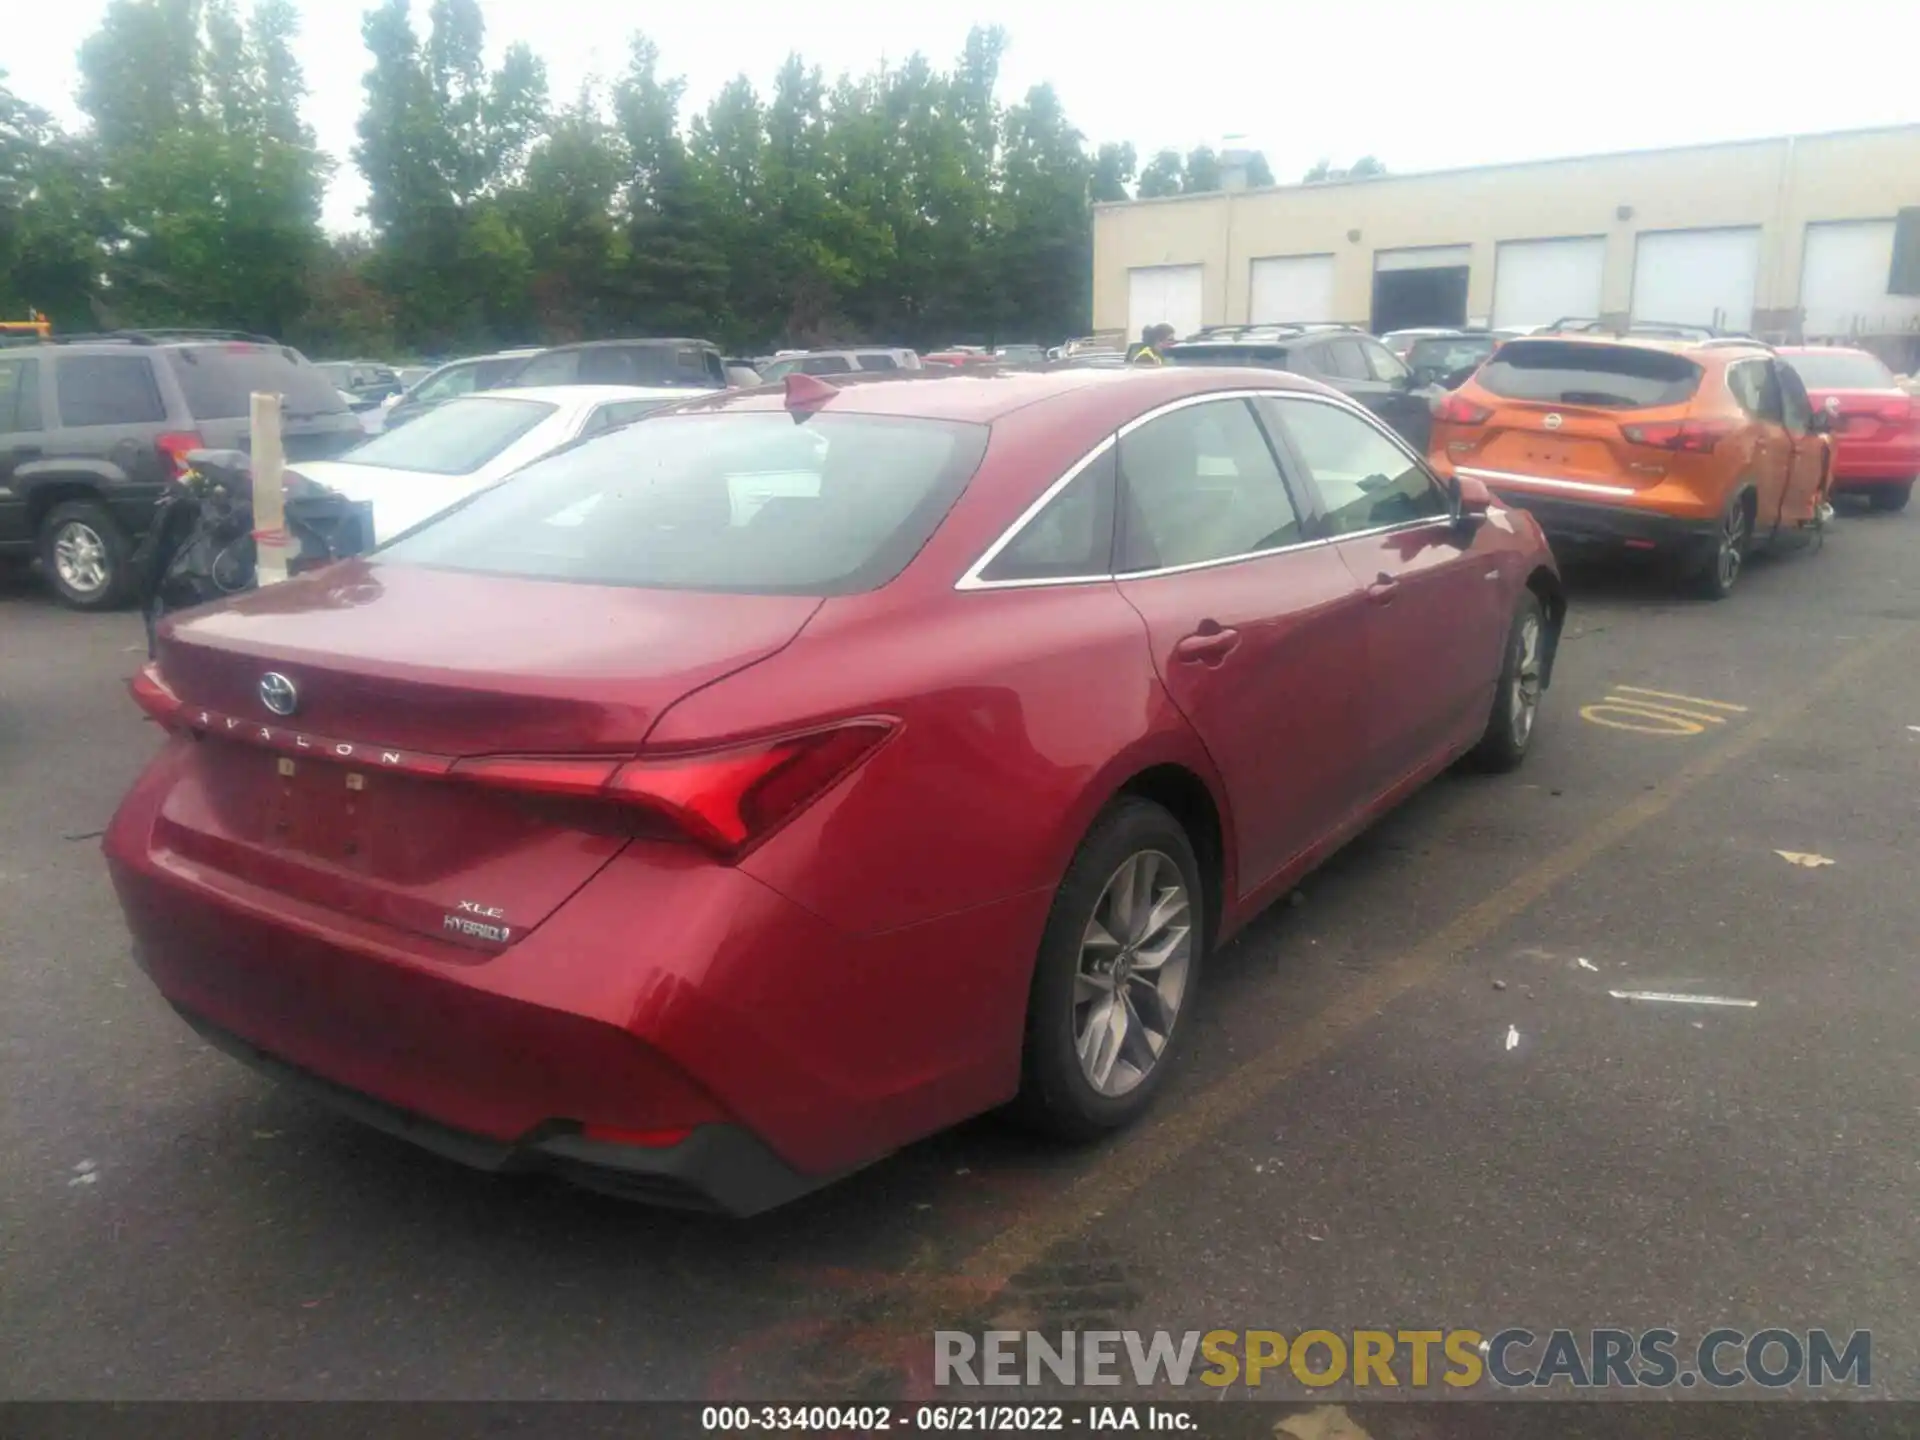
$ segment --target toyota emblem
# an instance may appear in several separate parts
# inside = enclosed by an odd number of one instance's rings
[[[1563,418],[1558,412],[1547,414],[1542,422],[1545,428],[1551,430],[1558,430],[1563,425]]]
[[[270,712],[283,717],[292,715],[297,708],[298,694],[295,685],[288,677],[276,672],[269,672],[262,677],[259,683],[259,695],[262,703]]]

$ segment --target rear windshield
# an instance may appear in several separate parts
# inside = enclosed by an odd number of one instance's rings
[[[551,403],[494,396],[474,396],[451,401],[396,429],[385,431],[340,457],[341,462],[446,475],[466,475],[480,469],[558,408]]]
[[[193,416],[199,420],[235,419],[250,415],[250,395],[256,391],[280,394],[284,419],[295,421],[348,413],[348,407],[331,376],[282,347],[238,342],[172,346],[166,353]]]
[[[1892,372],[1873,355],[1863,352],[1837,352],[1816,354],[1791,354],[1783,357],[1809,390],[1890,390],[1899,388]]]
[[[1703,372],[1695,362],[1671,352],[1627,345],[1586,344],[1541,340],[1515,340],[1507,343],[1476,375],[1477,383],[1492,394],[1511,399],[1611,408],[1653,408],[1683,403],[1695,393]]]
[[[384,560],[488,573],[607,585],[747,593],[834,595],[873,589],[897,576],[936,529],[979,463],[989,433],[985,426],[861,415],[815,415],[798,426],[788,413],[736,413],[656,417],[545,458],[380,551]]]
[[[1289,349],[1283,346],[1238,344],[1232,345],[1189,344],[1176,347],[1168,352],[1168,359],[1175,364],[1198,365],[1241,365],[1285,369],[1289,363]]]

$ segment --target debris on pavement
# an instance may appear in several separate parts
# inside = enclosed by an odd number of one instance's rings
[[[1492,988],[1498,991],[1504,991],[1507,987],[1507,983],[1503,980],[1495,978],[1492,982]]]
[[[1815,868],[1832,865],[1836,863],[1833,859],[1813,853],[1793,852],[1776,849],[1775,853],[1789,863],[1807,868]]]
[[[74,1173],[67,1181],[69,1187],[89,1186],[98,1182],[98,1166],[92,1159],[83,1159],[73,1167]]]
[[[1510,1051],[1516,1048],[1521,1040],[1517,1027],[1510,1024],[1505,1037],[1505,1049]]]
[[[1598,973],[1598,967],[1584,957],[1576,957],[1576,962],[1579,967],[1585,970]]]
[[[1698,1005],[1739,1008],[1758,1008],[1758,1000],[1708,995],[1702,995],[1648,991],[1631,991],[1613,990],[1609,992],[1611,998],[1633,1001]]]

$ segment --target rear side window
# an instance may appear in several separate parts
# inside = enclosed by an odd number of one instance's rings
[[[1343,339],[1329,342],[1320,348],[1324,373],[1331,377],[1355,380],[1366,380],[1372,378],[1363,349],[1357,340]]]
[[[987,581],[1015,581],[1105,576],[1111,570],[1114,517],[1115,448],[1109,445],[1032,518],[981,572],[980,578]]]
[[[1321,494],[1329,528],[1336,534],[1348,534],[1437,518],[1447,512],[1448,502],[1422,466],[1372,424],[1344,407],[1309,400],[1284,399],[1271,402]]]
[[[659,399],[614,402],[600,406],[590,415],[581,432],[583,437],[597,434],[626,425],[672,402]]]
[[[1123,496],[1119,568],[1124,572],[1138,572],[1225,559],[1295,543],[1302,538],[1299,520],[1267,440],[1246,400],[1235,398],[1182,407],[1150,421],[1120,438],[1118,449]]]
[[[558,408],[545,402],[497,396],[472,396],[449,402],[396,429],[384,431],[339,458],[341,462],[445,475],[469,475],[488,463]]]
[[[1477,384],[1494,395],[1519,400],[1624,409],[1665,407],[1684,403],[1696,393],[1703,373],[1700,366],[1680,354],[1636,346],[1516,340],[1507,342],[1477,375]]]
[[[147,355],[103,355],[99,356],[61,356],[55,360],[55,392],[61,424],[70,427],[105,426],[158,423],[165,418],[162,400]]]
[[[989,435],[986,426],[866,415],[814,415],[799,426],[786,412],[670,415],[613,432],[539,461],[379,552],[386,561],[591,584],[740,593],[835,595],[874,589],[895,577],[933,534],[979,464]]]
[[[512,380],[520,388],[569,383],[624,385],[640,387],[681,386],[708,388],[716,384],[708,370],[703,349],[663,345],[615,345],[552,353],[533,358]]]
[[[884,352],[863,352],[858,357],[860,368],[864,371],[897,371],[900,367],[895,357]]]
[[[1409,374],[1407,367],[1384,346],[1373,342],[1341,342],[1359,344],[1375,379],[1387,383],[1396,383],[1406,378]]]
[[[1728,388],[1742,408],[1754,417],[1779,423],[1784,419],[1782,398],[1779,380],[1773,366],[1767,361],[1750,361],[1731,366],[1727,375]]]
[[[1865,352],[1836,352],[1819,354],[1799,354],[1783,357],[1786,364],[1794,370],[1810,390],[1891,390],[1899,388],[1892,372],[1876,357]]]
[[[295,359],[282,347],[237,342],[173,347],[165,355],[186,399],[189,411],[196,420],[235,419],[249,416],[253,392],[280,394],[285,417],[297,420],[347,413],[349,407],[340,395],[338,379],[310,363]]]
[[[797,369],[802,373],[813,375],[842,374],[851,372],[852,366],[846,358],[835,355],[808,357],[798,362]]]
[[[43,428],[39,381],[39,361],[31,356],[0,361],[0,433],[38,432]]]

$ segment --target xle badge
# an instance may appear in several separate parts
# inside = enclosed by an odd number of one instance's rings
[[[488,922],[504,919],[504,910],[496,907],[487,907],[472,901],[463,900],[458,903],[456,912],[446,914],[443,919],[443,929],[471,937],[505,944],[511,939],[511,927]]]

